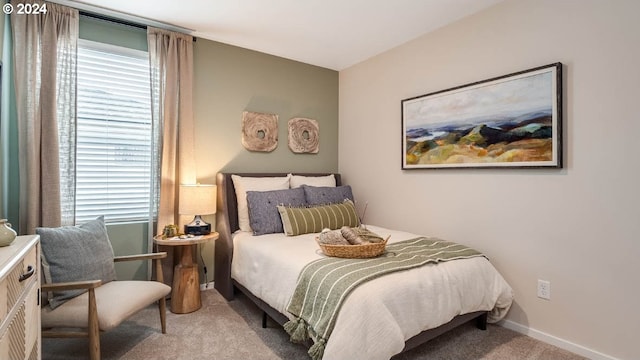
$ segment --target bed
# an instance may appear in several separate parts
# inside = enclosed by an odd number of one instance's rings
[[[382,276],[359,286],[345,299],[324,350],[324,359],[388,359],[397,354],[411,349],[445,332],[469,321],[475,321],[478,328],[485,330],[487,321],[496,322],[505,316],[512,302],[512,289],[484,256],[470,259],[443,262],[436,265],[427,265]],[[214,286],[226,300],[232,300],[236,291],[242,292],[263,311],[263,327],[267,315],[281,325],[294,318],[287,310],[287,305],[293,293],[298,275],[305,264],[324,256],[315,242],[316,233],[291,236],[283,234],[267,234],[255,236],[250,232],[240,231],[236,191],[232,178],[234,174],[243,177],[284,177],[286,173],[219,173],[216,178],[218,195],[217,199],[216,230],[220,235],[215,244],[215,263]],[[381,235],[390,236],[389,243],[414,238],[415,234],[368,225],[369,229]],[[296,174],[311,177],[333,175],[336,185],[341,185],[340,174],[307,174]]]

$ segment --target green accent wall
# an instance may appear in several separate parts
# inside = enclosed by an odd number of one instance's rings
[[[10,222],[17,225],[19,213],[19,179],[18,156],[18,142],[17,144],[18,133],[16,120],[17,116],[15,104],[15,95],[13,83],[13,72],[12,39],[11,35],[9,15],[3,15],[2,54],[2,83],[0,113],[0,184],[3,184],[0,188],[0,205],[0,217],[9,219]]]
[[[3,106],[6,102],[2,100],[3,94],[4,86],[0,86],[0,91],[0,218],[5,218],[4,192],[4,146],[6,140],[3,133],[4,129],[4,116],[2,113]],[[0,35],[0,81],[2,81],[2,75],[3,71],[2,68],[4,61],[3,56],[4,52],[5,22],[6,15],[0,14],[0,31],[2,32]],[[0,2],[3,4],[6,2]]]
[[[0,219],[5,219],[4,191],[5,193],[4,187],[5,183],[4,178],[5,174],[4,165],[4,143],[7,141],[2,131],[6,131],[3,124],[4,124],[3,106],[6,102],[3,95],[5,86],[3,84],[0,91]],[[6,22],[5,18],[9,15],[4,14],[0,14],[0,31],[3,31],[0,35],[0,63],[2,67],[0,67],[0,81],[4,81],[2,80],[4,69],[4,40],[5,32],[4,27]],[[5,5],[5,1],[0,2]]]
[[[149,252],[147,249],[147,241],[148,227],[146,222],[138,223],[107,224],[107,232],[116,256],[130,255],[135,254],[143,254]],[[127,261],[125,262],[119,262],[115,264],[117,276],[118,279],[123,280],[135,279],[136,280],[145,280],[147,277],[147,261]]]
[[[338,167],[338,71],[331,70],[209,40],[198,39],[194,46],[194,115],[196,128],[195,147],[198,158],[198,181],[211,182],[215,180],[215,175],[219,170],[252,172],[265,171],[336,171]],[[278,147],[272,152],[250,152],[241,145],[241,122],[243,110],[278,114]],[[294,154],[288,147],[287,121],[294,117],[304,117],[318,120],[320,135],[319,154]]]
[[[0,29],[4,29],[5,24],[6,20],[4,19],[9,15],[4,14],[0,14]],[[0,36],[0,58],[2,58],[4,41],[4,37],[2,36]],[[2,2],[3,5],[6,2]]]

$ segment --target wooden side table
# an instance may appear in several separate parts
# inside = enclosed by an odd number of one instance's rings
[[[191,313],[201,308],[201,299],[198,264],[193,259],[193,245],[216,240],[219,235],[216,231],[206,235],[198,236],[194,238],[180,239],[162,239],[162,235],[154,237],[154,242],[159,245],[170,246],[175,246],[174,260],[176,264],[174,268],[173,280],[170,307],[171,312],[179,314]]]

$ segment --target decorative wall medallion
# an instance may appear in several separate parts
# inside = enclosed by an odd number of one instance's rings
[[[316,120],[304,118],[293,118],[288,121],[288,145],[292,152],[297,153],[318,153],[319,149],[319,128],[318,123]]]
[[[256,112],[244,111],[242,121],[242,144],[247,150],[261,152],[271,152],[277,147],[278,139],[278,115],[274,114],[258,113]]]

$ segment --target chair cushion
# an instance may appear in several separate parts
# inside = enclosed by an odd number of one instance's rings
[[[172,290],[168,285],[155,281],[112,281],[95,289],[100,331],[107,331],[117,326],[127,318],[168,294]],[[72,328],[86,328],[88,324],[88,291],[78,296],[53,309],[48,306],[44,306],[41,311],[41,323],[43,328],[67,327]]]
[[[87,280],[101,280],[106,283],[116,279],[116,275],[113,261],[114,253],[108,238],[103,216],[78,226],[66,226],[55,228],[46,228],[40,227],[36,229],[36,233],[40,235],[42,253],[41,253],[44,277],[46,283],[54,283]],[[49,294],[49,305],[55,308],[67,300],[80,294],[85,290],[70,290],[62,292],[54,292]]]

